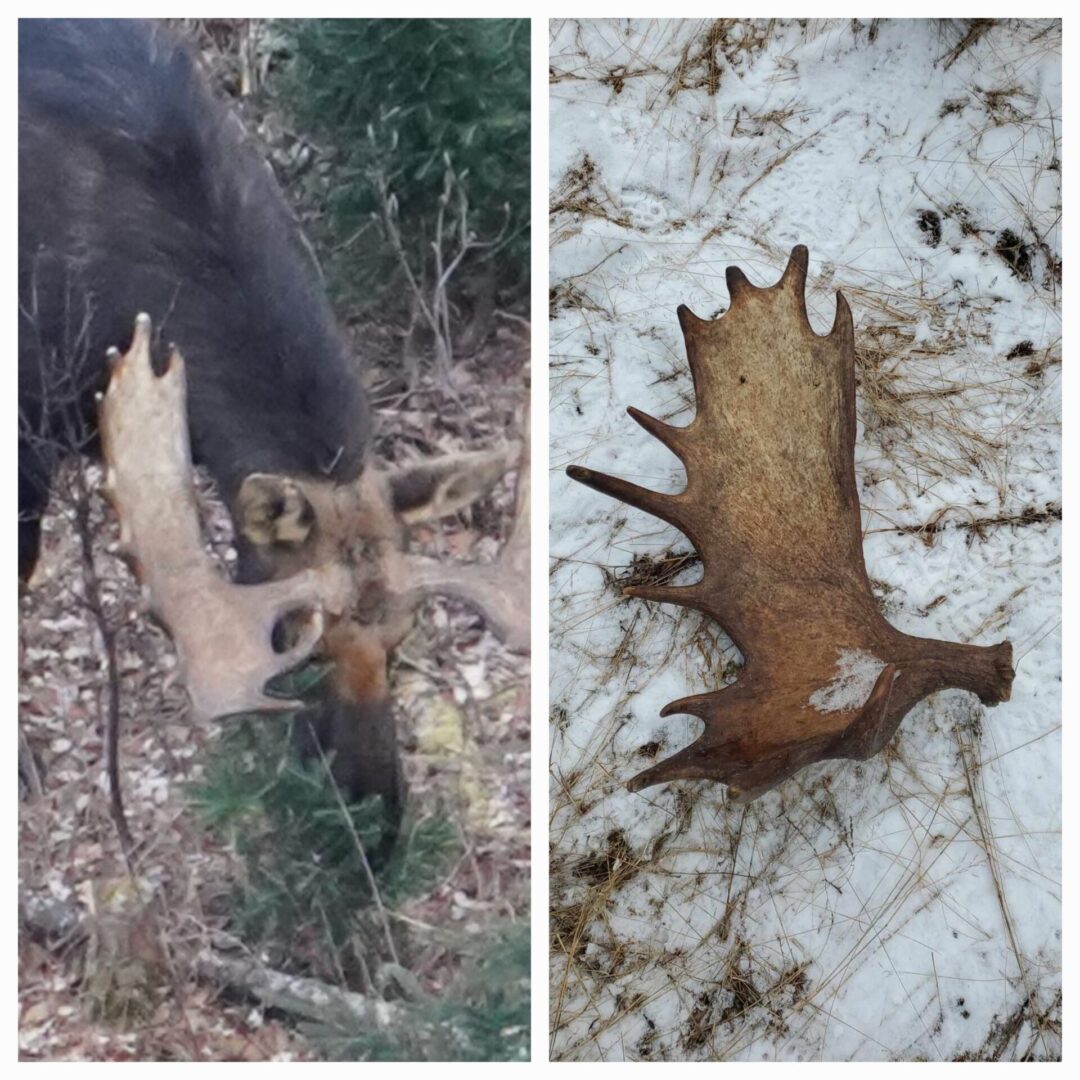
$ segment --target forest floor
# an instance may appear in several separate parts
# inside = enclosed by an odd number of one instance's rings
[[[289,1012],[254,1002],[201,977],[192,960],[207,947],[238,948],[230,934],[229,892],[244,881],[244,863],[235,846],[207,830],[190,798],[221,738],[221,724],[194,724],[183,689],[168,680],[176,659],[168,637],[139,610],[138,587],[116,552],[116,526],[96,493],[90,498],[93,558],[109,624],[117,629],[120,675],[122,789],[128,823],[137,846],[133,869],[128,868],[111,815],[103,735],[108,692],[102,634],[86,602],[86,582],[73,504],[58,496],[45,523],[42,558],[31,589],[20,599],[20,741],[36,762],[19,811],[20,891],[48,921],[50,906],[81,921],[79,932],[20,938],[20,1057],[25,1060],[304,1060],[325,1057],[324,1049],[300,1032]],[[530,837],[529,660],[502,647],[477,614],[456,601],[431,600],[394,659],[391,678],[410,797],[406,828],[435,814],[447,818],[458,835],[457,854],[432,887],[391,909],[371,938],[392,937],[414,994],[437,1001],[489,945],[493,927],[529,923]],[[393,328],[368,325],[351,330],[375,406],[378,455],[388,458],[493,445],[506,436],[521,436],[530,376],[528,327],[520,318],[496,320],[482,345],[455,367],[452,393],[423,357],[417,360],[418,378],[409,394],[400,394],[400,336]],[[469,511],[434,526],[412,530],[411,543],[426,553],[481,562],[494,556],[514,514],[512,475]],[[244,19],[187,25],[219,85],[236,85]],[[166,968],[154,994],[128,1000],[124,1016],[111,1007],[124,991],[99,979],[119,938],[140,962]],[[274,156],[296,136],[266,104],[245,100],[240,111]],[[228,565],[232,558],[228,517],[204,486],[203,503],[213,551]],[[378,979],[378,948],[372,946],[372,976],[392,1006],[399,988]],[[96,486],[98,469],[85,472]]]
[[[1061,23],[1030,21],[568,21],[551,24],[551,79],[551,1055],[562,1060],[1055,1060],[1061,1055],[1060,424],[1061,336]],[[809,246],[808,314],[817,333],[826,332],[841,288],[855,315],[859,422],[856,457],[867,572],[892,625],[915,635],[984,644],[1010,639],[1017,671],[1011,701],[989,710],[960,690],[937,693],[914,708],[884,752],[865,762],[831,761],[806,769],[751,805],[729,805],[720,784],[684,781],[628,794],[626,780],[692,741],[700,725],[689,717],[657,718],[666,702],[730,682],[742,659],[720,627],[687,610],[622,598],[623,584],[695,581],[700,561],[677,530],[567,479],[563,468],[578,463],[667,493],[682,490],[682,466],[624,414],[630,404],[679,427],[693,417],[693,391],[674,309],[684,303],[704,319],[726,310],[725,267],[736,263],[756,286],[776,283],[795,243]]]

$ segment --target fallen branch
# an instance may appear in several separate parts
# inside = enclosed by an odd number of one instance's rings
[[[404,1003],[391,1002],[335,987],[315,979],[287,974],[269,968],[252,957],[240,954],[228,955],[207,944],[192,955],[177,957],[182,965],[202,980],[237,991],[267,1007],[279,1009],[295,1017],[349,1030],[384,1029],[401,1025],[416,1027],[419,1022],[414,1010]],[[53,948],[64,949],[93,938],[93,921],[75,901],[40,895],[24,887],[19,888],[20,931]]]
[[[251,957],[227,956],[211,948],[204,948],[193,958],[192,968],[200,978],[244,993],[267,1007],[277,1008],[293,1016],[329,1025],[363,1029],[386,1028],[415,1021],[408,1006],[390,1002],[335,987],[315,979],[285,974],[264,966]]]

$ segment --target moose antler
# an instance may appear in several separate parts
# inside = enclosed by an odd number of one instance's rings
[[[414,556],[409,558],[408,565],[414,600],[433,595],[450,595],[467,602],[483,612],[495,633],[512,651],[527,652],[530,642],[530,470],[528,422],[527,421],[517,467],[518,472],[514,515],[510,533],[493,563],[442,563],[432,559]]]
[[[147,314],[138,315],[130,349],[124,356],[112,349],[110,384],[99,405],[99,424],[106,467],[105,489],[121,520],[121,548],[132,561],[150,607],[173,635],[193,710],[202,717],[218,717],[242,712],[298,708],[298,703],[264,694],[266,681],[304,662],[322,634],[322,609],[339,612],[348,601],[350,582],[335,565],[306,571],[287,579],[255,586],[236,586],[221,578],[203,546],[195,497],[187,419],[185,364],[174,348],[160,377],[153,372],[150,349],[151,321]],[[312,616],[293,647],[277,654],[272,647],[273,627],[283,615],[299,609],[311,610]]]
[[[804,307],[809,251],[797,245],[777,286],[755,288],[737,267],[727,269],[730,310],[717,321],[700,320],[684,306],[678,309],[695,389],[697,413],[689,427],[674,428],[630,407],[629,414],[682,460],[688,477],[684,492],[665,495],[574,465],[567,470],[570,477],[673,524],[691,539],[705,566],[701,582],[683,587],[629,587],[627,596],[683,605],[703,612],[723,625],[746,659],[736,683],[722,689],[674,701],[660,715],[687,713],[704,721],[704,731],[693,744],[630,780],[631,791],[680,778],[707,778],[725,782],[732,801],[749,802],[807,764],[831,758],[867,759],[886,744],[907,712],[926,695],[950,686],[972,691],[987,705],[1008,700],[1013,676],[1009,642],[983,647],[913,637],[895,630],[881,615],[866,576],[854,462],[856,428],[853,325],[849,305],[838,292],[835,322],[827,337],[813,333]]]

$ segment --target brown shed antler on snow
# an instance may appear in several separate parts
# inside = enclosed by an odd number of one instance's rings
[[[687,713],[704,721],[704,731],[693,744],[630,780],[631,790],[684,777],[724,781],[730,799],[744,803],[764,793],[805,765],[831,758],[867,759],[885,746],[908,711],[926,695],[951,686],[971,691],[986,705],[1008,700],[1013,676],[1009,642],[983,647],[914,637],[897,631],[882,617],[866,576],[854,462],[856,428],[853,324],[848,304],[838,292],[835,322],[827,337],[813,333],[805,310],[808,249],[797,245],[780,282],[771,288],[753,287],[737,267],[727,269],[730,311],[715,321],[700,320],[684,306],[678,309],[695,389],[697,412],[689,427],[674,428],[630,407],[630,415],[683,461],[688,483],[682,494],[664,495],[575,465],[566,470],[572,478],[674,524],[691,539],[705,567],[700,583],[681,587],[628,587],[627,596],[683,605],[705,613],[724,626],[746,659],[737,681],[721,690],[685,698],[667,705],[660,715]]]
[[[113,349],[109,386],[100,403],[100,427],[106,471],[105,491],[121,519],[121,549],[132,558],[148,604],[174,636],[183,677],[196,714],[206,718],[253,711],[297,708],[298,703],[265,695],[266,681],[304,662],[321,636],[323,609],[340,612],[349,600],[351,587],[342,568],[332,565],[306,571],[284,580],[244,587],[223,580],[204,548],[195,498],[187,416],[185,362],[174,349],[161,376],[155,375],[150,358],[151,320],[140,314],[129,351],[122,356]],[[286,613],[308,608],[313,615],[294,645],[285,652],[275,652],[271,641],[275,625]]]

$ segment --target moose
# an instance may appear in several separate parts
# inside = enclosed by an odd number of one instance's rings
[[[27,583],[39,557],[41,523],[55,471],[65,454],[105,455],[108,491],[121,518],[122,535],[150,605],[175,640],[195,713],[214,717],[299,704],[267,696],[264,683],[318,650],[333,666],[297,725],[328,755],[335,780],[351,798],[381,795],[390,816],[399,815],[404,798],[387,673],[388,656],[410,629],[421,599],[436,592],[456,594],[480,608],[513,648],[528,642],[528,464],[515,443],[393,467],[372,459],[373,420],[361,376],[335,325],[312,250],[267,164],[226,104],[215,96],[189,49],[163,26],[132,20],[20,20],[19,34],[19,575]],[[518,512],[511,536],[495,564],[442,564],[404,554],[409,526],[460,511],[515,468],[519,471]],[[206,565],[192,489],[191,463],[204,465],[233,518],[237,556],[234,585]],[[161,375],[161,356],[175,342]]]

